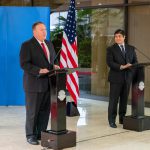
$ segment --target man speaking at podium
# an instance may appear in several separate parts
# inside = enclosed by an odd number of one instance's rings
[[[106,58],[107,64],[108,65],[110,69],[108,77],[108,81],[110,82],[109,104],[108,109],[108,119],[110,127],[115,128],[117,128],[116,121],[117,112],[118,102],[119,100],[119,123],[122,124],[123,124],[123,117],[125,116],[127,108],[127,101],[129,93],[130,86],[132,79],[132,70],[129,68],[133,65],[131,64],[137,63],[137,59],[134,47],[125,43],[125,33],[123,30],[119,29],[115,31],[114,36],[115,44],[114,44],[110,47],[107,48],[107,54]]]
[[[50,70],[59,68],[59,66],[55,65],[54,64],[55,56],[55,52],[53,46],[51,42],[46,40],[47,31],[46,30],[46,26],[41,22],[35,22],[32,27],[33,33],[33,37],[27,41],[22,44],[20,54],[20,63],[21,67],[24,71],[23,83],[24,87],[26,104],[26,134],[27,142],[34,145],[38,145],[39,144],[38,140],[40,140],[41,136],[41,131],[45,131],[47,128],[48,123],[49,119],[50,107],[50,85],[49,81],[48,76],[38,78],[39,74],[45,74],[49,72]]]

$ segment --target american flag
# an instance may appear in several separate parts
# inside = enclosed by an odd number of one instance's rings
[[[63,33],[62,46],[60,56],[60,68],[77,68],[78,66],[78,54],[77,43],[76,26],[76,22],[75,17],[76,19],[75,8],[75,0],[70,0],[70,4],[68,13],[67,18],[66,24]],[[66,85],[67,89],[75,103],[76,104],[77,104],[77,100],[79,96],[79,86],[78,75],[78,71],[76,71],[72,73],[67,75],[67,81]]]

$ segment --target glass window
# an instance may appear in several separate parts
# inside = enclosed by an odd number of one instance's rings
[[[65,19],[67,18],[67,12],[58,12],[56,13],[52,13],[50,16],[50,31],[52,31],[56,29],[57,27],[64,28]],[[64,21],[60,19],[63,18],[64,20]]]
[[[91,54],[92,59],[91,64],[91,89],[90,93],[95,95],[108,96],[108,84],[107,80],[108,72],[108,68],[106,64],[106,51],[107,47],[111,45],[114,41],[113,35],[115,30],[119,28],[123,29],[124,27],[124,9],[120,8],[103,8],[99,9],[96,9],[92,11],[91,20],[91,33],[92,37],[91,48]]]
[[[108,69],[106,63],[106,48],[113,43],[113,35],[115,30],[119,28],[123,29],[124,25],[124,9],[120,8],[101,8],[97,9],[92,9],[78,10],[77,13],[77,28],[78,48],[78,52],[79,66],[81,69],[79,72],[80,95],[80,97],[83,97],[88,94],[91,95],[104,96],[108,96],[108,86],[107,77]],[[61,28],[64,23],[66,18],[57,13],[58,14],[51,14],[51,19],[52,25],[51,29],[53,30],[51,33],[52,38],[55,46],[56,46],[57,51],[61,48],[61,44],[62,34],[63,29]],[[53,37],[57,36],[57,38]],[[54,18],[52,17],[55,16]]]

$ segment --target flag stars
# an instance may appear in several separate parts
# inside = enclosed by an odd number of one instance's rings
[[[75,9],[75,5],[74,0],[71,0],[71,7],[70,5],[67,17],[67,22],[64,30],[67,36],[68,40],[71,44],[75,41],[76,33],[76,26],[75,15],[76,17]]]

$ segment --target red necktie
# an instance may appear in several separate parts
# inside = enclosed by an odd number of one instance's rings
[[[48,57],[45,45],[43,44],[45,43],[41,43],[42,48],[47,59],[48,59]]]

